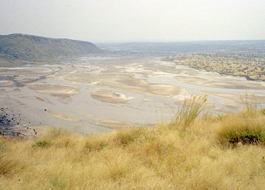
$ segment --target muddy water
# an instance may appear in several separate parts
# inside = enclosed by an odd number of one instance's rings
[[[198,70],[168,62],[160,61],[160,57],[128,57],[87,57],[68,59],[57,65],[29,66],[13,68],[3,68],[7,71],[1,72],[0,83],[0,100],[2,107],[7,107],[22,115],[22,123],[28,126],[45,125],[64,128],[83,133],[96,133],[113,130],[113,123],[120,123],[119,127],[124,127],[128,125],[144,125],[151,126],[163,121],[169,121],[173,118],[181,102],[192,94],[209,94],[209,104],[214,104],[214,112],[219,113],[227,111],[236,111],[243,107],[238,97],[246,92],[251,93],[255,93],[259,101],[258,106],[265,106],[265,82],[260,82],[246,81],[245,78],[222,75],[217,73]],[[49,84],[80,87],[80,92],[70,97],[64,98],[47,93],[37,93],[38,89],[31,89],[27,86],[33,83]],[[134,97],[126,103],[105,102],[98,99],[93,99],[90,94],[88,89],[98,90],[103,89],[123,94],[127,97]],[[143,90],[153,85],[162,84],[181,87],[179,93],[163,96]],[[137,88],[137,82],[140,87],[143,83],[145,88]],[[124,77],[130,81],[121,81]],[[57,118],[56,115],[50,113],[55,113],[59,115]]]

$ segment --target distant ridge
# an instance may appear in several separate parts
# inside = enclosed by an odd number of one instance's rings
[[[56,62],[65,57],[78,56],[92,54],[102,53],[102,50],[92,43],[90,42],[74,40],[66,39],[59,39],[49,38],[31,35],[25,34],[12,34],[8,35],[0,35],[0,66],[11,65],[23,64],[28,63]]]

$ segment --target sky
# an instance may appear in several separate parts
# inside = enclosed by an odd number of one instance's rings
[[[13,33],[19,33],[56,38],[66,38],[94,42],[92,43],[113,42],[159,42],[215,40],[265,40],[265,0],[0,0],[0,35],[5,35]]]

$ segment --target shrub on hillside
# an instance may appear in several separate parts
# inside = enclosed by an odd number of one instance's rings
[[[249,95],[247,92],[244,96],[240,96],[240,99],[245,106],[245,110],[236,114],[229,115],[222,121],[221,126],[218,130],[217,135],[218,140],[223,144],[230,144],[235,145],[239,142],[243,144],[265,144],[265,123],[264,110],[258,111],[256,103],[256,98],[254,94]]]
[[[260,112],[256,112],[253,116],[251,111],[251,115],[249,115],[249,110],[247,110],[247,111],[239,113],[235,115],[234,114],[232,115],[227,117],[222,121],[221,126],[218,130],[217,134],[217,138],[221,143],[222,144],[230,144],[234,145],[240,142],[243,144],[264,144],[265,142],[265,119],[264,115],[260,114]]]

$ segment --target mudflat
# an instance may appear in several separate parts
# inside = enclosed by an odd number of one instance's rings
[[[174,115],[185,98],[189,98],[191,94],[208,95],[209,104],[214,105],[213,110],[217,114],[227,111],[235,111],[242,109],[243,105],[239,98],[244,95],[246,91],[250,94],[254,93],[257,98],[257,106],[264,106],[265,94],[265,82],[248,81],[244,78],[218,74],[214,72],[207,72],[204,70],[197,70],[171,62],[161,61],[161,57],[149,56],[126,56],[106,57],[101,57],[86,57],[67,59],[56,65],[48,65],[36,66],[28,65],[20,67],[10,67],[4,68],[5,72],[1,72],[0,85],[0,101],[3,108],[7,108],[16,114],[21,114],[20,124],[26,127],[37,126],[43,126],[62,127],[74,131],[87,134],[104,132],[117,128],[142,125],[151,126],[163,121],[169,121],[174,118]]]

